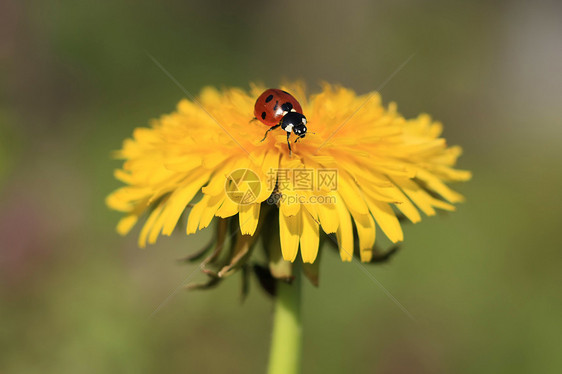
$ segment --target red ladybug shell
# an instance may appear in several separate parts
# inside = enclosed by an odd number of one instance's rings
[[[298,101],[293,96],[287,92],[279,89],[268,89],[260,95],[256,101],[254,109],[254,115],[259,121],[268,126],[272,127],[280,123],[285,114],[293,109],[297,112],[302,114],[302,108]]]

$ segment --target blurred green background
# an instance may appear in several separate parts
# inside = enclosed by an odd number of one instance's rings
[[[181,1],[1,1],[0,6],[0,373],[220,373],[260,373],[265,371],[270,334],[272,303],[253,281],[251,294],[243,305],[239,300],[240,278],[234,276],[213,292],[177,292],[151,317],[154,311],[194,268],[174,261],[198,248],[210,235],[209,230],[190,237],[178,234],[142,251],[135,246],[138,229],[123,239],[113,230],[120,215],[105,208],[104,197],[120,185],[111,174],[121,164],[109,156],[134,129],[173,109],[184,95],[145,54],[151,53],[193,94],[206,85],[246,87],[251,80],[274,86],[282,79],[304,79],[314,91],[321,80],[347,85],[361,93],[376,89],[414,52],[416,56],[381,90],[385,102],[396,101],[406,117],[426,111],[445,124],[445,138],[466,150],[458,166],[475,172],[472,181],[455,187],[468,198],[455,213],[431,218],[405,228],[406,242],[390,264],[368,268],[416,319],[414,324],[355,264],[341,263],[333,251],[324,251],[319,289],[305,284],[305,373],[562,373],[561,247],[560,242],[562,172],[562,6],[556,2],[366,1],[327,2]]]

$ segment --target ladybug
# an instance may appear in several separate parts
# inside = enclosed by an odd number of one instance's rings
[[[269,132],[280,127],[287,132],[287,143],[291,155],[292,153],[290,142],[290,135],[292,131],[297,137],[296,142],[301,138],[305,137],[307,130],[306,126],[307,122],[306,118],[303,114],[302,108],[300,104],[292,95],[285,91],[278,89],[267,89],[257,98],[254,108],[254,117],[270,128],[265,133],[264,137],[261,141],[265,140]]]

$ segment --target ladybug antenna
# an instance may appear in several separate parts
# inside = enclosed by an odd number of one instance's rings
[[[308,134],[312,134],[316,135],[316,133],[314,132],[308,132],[306,133],[301,135],[296,138],[294,142],[296,143],[299,139],[303,138]]]

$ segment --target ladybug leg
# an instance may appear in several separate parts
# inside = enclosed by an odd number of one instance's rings
[[[265,132],[264,138],[260,141],[263,142],[265,140],[269,132],[275,129],[276,129],[282,125],[280,124],[273,126]]]
[[[287,133],[287,141],[290,157],[292,157],[292,151],[290,143],[290,134],[292,133],[288,132]]]

